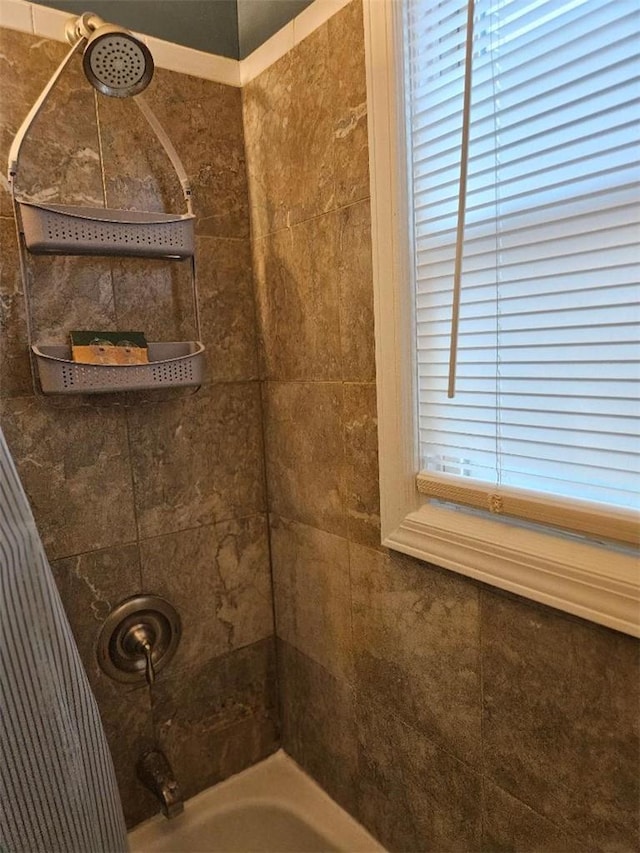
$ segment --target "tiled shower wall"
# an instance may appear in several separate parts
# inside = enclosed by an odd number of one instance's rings
[[[158,69],[147,96],[178,150],[193,183],[197,221],[198,276],[204,340],[208,350],[208,383],[195,396],[189,390],[79,398],[43,398],[32,393],[13,218],[5,182],[0,189],[0,310],[0,421],[27,491],[109,736],[128,822],[132,824],[157,810],[157,804],[135,779],[135,762],[143,749],[157,742],[166,752],[187,797],[277,749],[275,661],[262,438],[240,90]],[[168,161],[133,103],[96,96],[76,63],[65,73],[23,151],[20,187],[37,199],[91,205],[183,212],[181,193]],[[143,329],[152,341],[195,338],[187,264],[154,260],[30,256],[29,275],[35,341],[62,342],[70,328]],[[108,681],[96,665],[94,645],[103,620],[118,601],[138,592],[156,592],[171,601],[182,615],[184,634],[177,656],[152,689]],[[0,160],[4,174],[10,142],[25,114],[65,53],[65,46],[5,29],[0,30]]]
[[[243,95],[260,340],[256,353],[240,96],[238,90],[159,70],[148,96],[193,176],[198,216],[199,283],[211,382],[196,395],[172,391],[153,398],[41,399],[31,393],[13,225],[7,192],[0,188],[0,415],[31,500],[110,738],[130,824],[157,808],[134,778],[134,760],[144,747],[158,741],[168,753],[188,796],[276,748],[276,705],[260,405],[265,409],[267,474],[285,747],[325,788],[391,848],[399,850],[635,850],[638,846],[638,644],[632,639],[379,548],[370,228],[362,15],[356,0],[245,88]],[[67,75],[37,129],[39,142],[24,149],[24,185],[39,198],[76,203],[180,210],[180,195],[164,159],[132,104],[96,97],[77,71]],[[151,338],[169,339],[193,335],[185,266],[156,261],[30,258],[30,277],[36,340],[59,341],[70,327],[145,328]],[[109,683],[94,664],[93,645],[102,620],[114,603],[138,591],[158,592],[176,603],[186,632],[176,660],[151,691]],[[4,163],[12,135],[64,52],[63,46],[0,29],[0,155]]]
[[[638,642],[631,638],[379,548],[368,166],[362,8],[356,0],[248,85],[243,92],[255,269],[258,296],[269,500],[284,746],[324,787],[392,850],[638,851],[640,679]]]

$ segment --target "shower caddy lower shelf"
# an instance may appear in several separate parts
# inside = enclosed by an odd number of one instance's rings
[[[204,380],[204,346],[199,342],[150,342],[148,346],[149,364],[105,365],[79,363],[72,360],[69,345],[51,345],[31,346],[35,357],[43,394],[103,393],[173,387],[200,386]]]

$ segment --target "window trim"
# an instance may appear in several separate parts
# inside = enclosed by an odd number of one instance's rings
[[[402,4],[397,0],[363,0],[367,83],[377,385],[382,545],[634,636],[640,637],[640,565],[635,557],[616,550],[516,526],[465,511],[423,504],[416,485],[419,463],[417,445],[411,283],[406,245],[409,234],[404,127],[402,56],[397,48],[402,32]]]

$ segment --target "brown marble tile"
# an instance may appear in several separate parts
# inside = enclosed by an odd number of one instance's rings
[[[264,384],[264,397],[265,436],[270,510],[282,516],[345,537],[347,532],[346,517],[344,513],[344,444],[342,432],[342,386],[334,383],[281,383],[272,382]]]
[[[208,376],[211,381],[225,381],[254,379],[258,377],[257,354],[257,335],[250,242],[246,240],[203,238],[197,240],[197,269],[203,339],[208,351]]]
[[[186,797],[192,796],[201,790],[247,767],[276,750],[279,745],[276,700],[275,650],[273,640],[267,639],[208,662],[176,678],[159,681],[152,689],[154,725],[159,744],[165,751]]]
[[[76,57],[60,78],[38,118],[34,121],[20,153],[20,170],[17,183],[19,193],[41,201],[103,206],[103,199],[95,108],[94,91],[82,73],[80,58]],[[67,51],[67,46],[31,35],[0,28],[0,159],[6,165],[10,145],[24,118]],[[0,194],[0,214],[12,215],[8,194],[4,189]]]
[[[0,421],[34,512],[37,525],[49,558],[54,559],[74,555],[135,541],[135,524],[126,429],[123,411],[113,408],[82,405],[78,399],[62,408],[44,399],[14,398],[0,402]]]
[[[268,378],[282,380],[324,380],[371,381],[375,379],[375,366],[373,332],[373,296],[369,202],[361,203],[312,219],[257,240],[254,244],[254,260],[258,310],[264,358],[263,373]]]
[[[265,506],[259,390],[256,383],[229,383],[202,388],[198,393],[156,406],[143,406],[127,410],[139,532],[142,539],[264,511]]]
[[[370,695],[434,743],[472,766],[479,763],[481,750],[480,703],[479,594],[477,586],[458,575],[434,568],[394,552],[382,553],[352,543],[350,547],[353,618],[355,679],[358,689]]]
[[[111,611],[122,601],[131,596],[145,591],[142,583],[138,546],[133,544],[78,555],[54,561],[51,565],[58,588],[86,671],[95,691],[108,696],[128,692],[138,685],[114,683],[100,669],[96,655],[97,641],[104,622]]]
[[[310,774],[333,799],[350,812],[354,814],[357,767],[353,696],[353,690],[347,683],[332,676],[323,668],[284,641],[278,640],[278,664],[283,740],[284,749]]]
[[[640,644],[635,639],[521,600],[482,590],[482,657],[484,689],[483,716],[485,772],[502,788],[563,829],[580,838],[586,846],[612,851],[636,849],[640,838],[640,748]]]
[[[380,548],[380,507],[376,397],[376,385],[352,384],[344,384],[344,418],[346,473],[345,499],[349,540],[375,548]]]
[[[28,276],[34,339],[36,343],[68,343],[68,333],[74,329],[89,329],[112,330],[117,329],[110,262],[107,258],[71,256],[36,256],[30,255],[28,259]]]
[[[554,853],[588,853],[597,849],[573,837],[485,778],[484,782],[483,839],[482,849],[488,853]]]
[[[348,544],[346,540],[317,529],[272,515],[271,520],[271,547],[277,631],[278,636],[324,667],[337,678],[352,680],[351,644],[351,622]]]
[[[288,119],[294,95],[292,86],[291,53],[287,54],[242,88],[244,132],[247,161],[252,237],[258,238],[288,225],[289,196],[290,188],[288,158]]]
[[[275,233],[254,243],[254,255],[258,311],[264,355],[264,374],[267,378],[281,380],[338,380],[341,376],[341,354],[338,261],[338,216],[333,213]]]
[[[157,68],[153,80],[146,92],[145,96],[175,147],[191,181],[197,234],[223,237],[247,237],[249,233],[248,200],[242,122],[241,95],[237,88]],[[101,126],[104,137],[106,185],[109,204],[116,207],[138,207],[142,209],[164,209],[181,212],[185,209],[181,191],[171,166],[160,146],[145,125],[145,120],[130,101],[112,103],[100,103]]]
[[[372,261],[370,208],[368,200],[342,209],[337,213],[338,245],[338,261],[336,269],[339,286],[339,314],[342,366],[342,378],[347,381],[375,381],[375,362]]]
[[[141,113],[133,99],[98,97],[98,112],[103,153],[105,194],[109,208],[181,213],[187,212],[182,190],[176,174],[159,141]],[[182,159],[184,154],[161,115],[162,107],[157,111],[154,99],[153,108]],[[147,99],[157,90],[157,68],[153,80],[144,95]]]
[[[331,49],[328,25],[324,24],[291,50],[292,99],[288,110],[284,117],[286,122],[285,155],[289,167],[288,186],[289,224],[298,223],[335,208],[335,152],[334,147],[335,81],[331,77],[329,58]]]
[[[329,69],[334,107],[333,125],[335,156],[335,206],[345,205],[370,196],[367,121],[367,100],[364,43],[363,11],[361,0],[353,0],[345,8],[330,18],[327,24],[329,45]]]
[[[32,393],[32,385],[29,362],[28,347],[24,308],[24,302],[20,272],[14,220],[2,217],[0,221],[0,397],[28,395]]]
[[[113,258],[110,263],[113,286],[116,327],[120,330],[143,330],[148,341],[175,341],[196,339],[191,282],[190,266],[188,262],[180,263],[158,259],[154,260],[134,258]]]
[[[174,533],[141,542],[142,574],[144,588],[162,596],[172,603],[179,613],[182,623],[182,638],[174,659],[160,677],[172,679],[182,669],[199,665],[234,649],[251,644],[273,634],[273,619],[266,519],[260,515]]]
[[[147,790],[137,778],[136,765],[142,754],[148,750],[156,747],[152,723],[150,693],[146,686],[122,695],[113,694],[109,696],[98,695],[98,702],[103,723],[113,760],[126,822],[129,829],[144,820],[160,811],[160,804],[153,794]]]
[[[357,694],[356,710],[359,770],[358,789],[358,819],[391,851],[406,853],[413,851],[454,851],[469,853],[481,850],[481,781],[478,775],[379,704],[369,695]]]

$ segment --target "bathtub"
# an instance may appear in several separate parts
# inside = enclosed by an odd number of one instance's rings
[[[334,853],[371,853],[385,850],[281,750],[269,758],[233,777],[199,794],[185,803],[185,813],[170,821],[159,814],[134,829],[129,835],[131,853]]]

